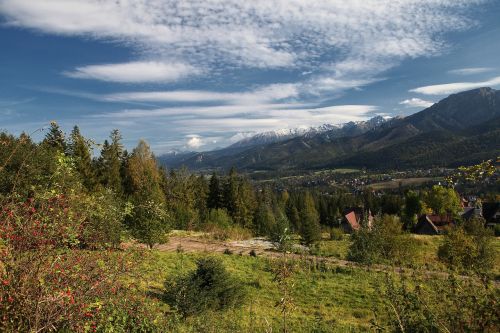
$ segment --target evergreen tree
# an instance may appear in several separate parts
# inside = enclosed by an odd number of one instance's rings
[[[276,223],[276,220],[272,209],[265,201],[261,201],[258,206],[254,219],[254,229],[257,234],[262,236],[265,235],[270,235],[274,228]]]
[[[43,142],[49,146],[54,148],[61,152],[66,152],[67,146],[64,133],[62,131],[57,123],[58,122],[53,121],[50,123],[50,127],[47,133]]]
[[[303,206],[301,207],[300,214],[301,223],[300,228],[300,234],[304,243],[308,246],[321,239],[321,230],[319,222],[320,218],[318,213],[315,207],[315,204],[312,195],[307,191],[304,196]]]
[[[208,215],[209,209],[207,205],[208,198],[209,194],[209,185],[204,175],[201,175],[195,179],[194,190],[195,194],[195,208],[198,210],[199,222],[202,223],[205,221]]]
[[[214,172],[211,177],[210,180],[209,187],[209,191],[207,200],[207,204],[208,208],[212,209],[216,209],[221,208],[224,206],[224,198],[220,182],[218,175]]]
[[[73,158],[75,164],[75,168],[81,177],[82,183],[89,191],[95,190],[96,178],[95,171],[92,164],[91,150],[91,146],[87,141],[81,134],[78,126],[75,126],[72,131],[70,137],[70,143],[68,146],[68,151],[69,155]]]
[[[165,198],[161,186],[161,175],[154,156],[151,151],[149,146],[145,141],[141,140],[129,158],[127,168],[127,172],[132,192],[133,209],[128,221],[133,236],[151,248],[156,244],[166,241],[165,235],[168,230],[167,215],[165,207]]]
[[[289,200],[286,207],[286,214],[290,223],[291,228],[295,231],[299,231],[300,227],[300,216],[299,211],[297,207],[294,202],[295,201]]]
[[[110,134],[111,144],[105,139],[99,160],[100,180],[104,186],[112,189],[117,193],[121,193],[123,192],[121,171],[123,158],[123,147],[121,143],[122,137],[118,130],[114,129]]]
[[[235,213],[238,197],[237,199],[238,191],[238,184],[239,180],[235,168],[231,168],[231,169],[229,174],[224,185],[223,192],[224,207],[226,208],[233,218]]]

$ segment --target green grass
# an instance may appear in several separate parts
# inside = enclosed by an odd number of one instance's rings
[[[276,259],[258,257],[204,253],[181,253],[142,250],[133,273],[125,280],[132,286],[131,290],[146,301],[149,308],[156,309],[165,319],[165,332],[282,332],[282,316],[276,304],[282,296],[273,278],[272,268],[276,263]],[[290,332],[357,332],[370,331],[370,322],[374,316],[373,310],[382,306],[381,294],[377,289],[381,284],[385,273],[353,267],[345,268],[329,264],[321,265],[308,261],[296,262],[297,268],[293,278],[293,287],[291,291],[295,307],[287,319]],[[179,317],[172,308],[158,298],[163,289],[163,283],[167,278],[188,272],[195,269],[195,259],[211,254],[221,259],[229,272],[243,282],[247,297],[241,307],[220,312],[213,312],[186,318]],[[411,235],[417,240],[419,249],[415,261],[418,266],[434,270],[445,269],[435,254],[443,237]],[[343,240],[337,241],[325,240],[320,242],[316,251],[318,255],[346,259],[349,243],[349,236],[345,236]],[[497,237],[495,244],[496,248],[500,249],[500,241]],[[495,271],[499,268],[497,264]]]
[[[429,182],[435,182],[443,179],[441,178],[421,177],[423,178],[414,178],[396,179],[389,181],[370,184],[369,187],[374,190],[391,189],[395,189],[399,188],[399,186],[403,187],[412,186],[419,186]]]
[[[288,318],[288,322],[293,332],[330,332],[369,331],[370,320],[373,316],[373,309],[379,302],[378,296],[375,290],[376,283],[383,274],[370,272],[359,269],[344,269],[330,267],[320,270],[302,263],[293,277],[294,285],[292,292],[295,308]],[[170,329],[181,332],[263,332],[272,328],[272,332],[279,332],[282,321],[280,310],[275,306],[281,295],[273,278],[271,267],[275,262],[265,258],[234,255],[215,255],[223,260],[226,268],[235,276],[245,284],[248,295],[242,307],[218,313],[214,313],[183,319],[176,319],[168,305],[158,301],[153,295],[146,296],[145,300],[156,306],[157,310],[169,314]],[[167,277],[184,273],[195,268],[195,259],[205,254],[190,254],[153,251],[145,254],[143,261],[136,269],[136,274],[128,278],[128,282],[137,286],[136,292],[146,295],[150,292],[160,292]]]

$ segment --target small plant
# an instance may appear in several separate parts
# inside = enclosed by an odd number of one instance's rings
[[[178,311],[185,317],[202,313],[208,310],[220,311],[229,308],[242,305],[245,294],[242,284],[231,276],[227,271],[220,260],[210,257],[197,260],[197,269],[185,275],[179,276],[177,278],[169,279],[165,282],[165,287],[164,300]]]
[[[335,228],[335,227],[330,229],[330,240],[333,240],[338,241],[343,240],[344,234],[343,230],[339,228]]]
[[[274,277],[273,280],[277,285],[281,295],[281,299],[276,302],[275,307],[279,308],[282,316],[282,330],[284,333],[288,332],[287,319],[290,313],[294,310],[295,306],[294,300],[292,296],[292,291],[295,286],[293,275],[295,270],[295,266],[293,262],[288,260],[285,252],[283,252],[283,256],[281,258],[276,264],[273,270]]]

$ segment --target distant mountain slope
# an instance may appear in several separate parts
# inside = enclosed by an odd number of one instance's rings
[[[346,130],[341,135],[337,129],[311,135],[304,135],[271,144],[257,145],[236,150],[230,152],[222,150],[214,152],[200,153],[183,161],[189,168],[228,168],[235,165],[238,169],[255,170],[306,169],[314,169],[338,167],[397,168],[443,166],[474,162],[500,154],[500,92],[489,88],[481,88],[452,95],[424,110],[405,118],[397,118],[363,129],[356,128],[350,132]]]
[[[345,137],[359,135],[381,125],[387,121],[386,119],[380,116],[377,116],[366,121],[350,122],[339,125],[325,124],[315,127],[303,128],[283,129],[259,133],[255,135],[241,140],[233,144],[228,148],[237,148],[257,146],[281,142],[294,138],[303,136],[310,137],[325,133],[330,137]]]

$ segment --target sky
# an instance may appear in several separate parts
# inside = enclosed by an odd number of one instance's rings
[[[305,127],[365,120],[375,116],[404,116],[420,111],[452,93],[487,86],[500,89],[500,0],[166,0],[0,0],[0,129],[14,134],[33,133],[34,139],[41,139],[49,123],[55,119],[67,133],[77,124],[85,136],[102,142],[115,127],[121,131],[127,148],[132,149],[140,138],[147,140],[158,155],[173,150],[202,151],[224,147],[255,133],[286,128]]]

